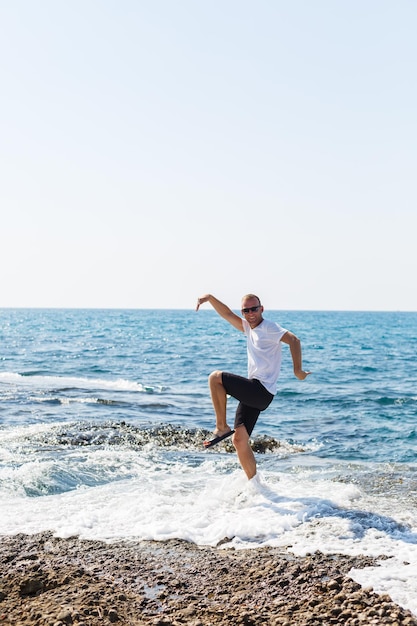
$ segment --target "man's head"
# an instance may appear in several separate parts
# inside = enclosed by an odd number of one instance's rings
[[[241,305],[241,311],[247,321],[252,328],[254,328],[260,324],[263,320],[262,314],[264,310],[263,306],[261,304],[259,297],[253,294],[247,294],[242,298]]]

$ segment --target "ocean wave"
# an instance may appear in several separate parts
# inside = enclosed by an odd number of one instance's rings
[[[379,404],[384,406],[393,405],[400,405],[409,403],[413,403],[417,401],[417,396],[396,397],[382,396],[374,400]]]
[[[161,385],[152,385],[124,379],[109,380],[101,378],[93,378],[54,376],[39,375],[38,373],[25,373],[3,372],[0,375],[0,383],[20,383],[23,385],[32,385],[41,388],[55,388],[59,390],[64,391],[79,389],[99,389],[145,393],[162,393],[168,388]]]

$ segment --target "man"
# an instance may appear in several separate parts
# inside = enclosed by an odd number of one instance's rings
[[[256,463],[249,439],[260,413],[268,407],[276,393],[277,384],[281,363],[281,342],[289,345],[293,363],[294,375],[302,381],[311,373],[302,370],[302,356],[300,340],[292,333],[273,322],[263,318],[264,309],[258,297],[251,293],[242,298],[241,307],[242,317],[238,316],[226,305],[209,293],[198,299],[196,310],[204,303],[209,302],[218,314],[238,330],[245,333],[247,340],[248,368],[248,378],[221,371],[213,371],[209,377],[209,386],[216,419],[215,437],[211,440],[203,443],[207,448],[233,434],[233,442],[240,463],[249,480],[256,475]],[[226,416],[227,394],[239,400],[233,430],[227,424]]]

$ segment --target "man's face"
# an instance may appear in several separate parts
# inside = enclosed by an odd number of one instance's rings
[[[263,319],[262,315],[263,311],[263,307],[259,302],[257,298],[243,298],[241,306],[241,310],[242,314],[249,324],[251,328],[255,328],[257,326],[261,323]]]

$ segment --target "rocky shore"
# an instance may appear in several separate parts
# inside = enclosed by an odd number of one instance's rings
[[[54,538],[50,533],[28,536],[0,537],[0,624],[43,626],[84,626],[113,624],[168,626],[203,626],[227,624],[238,625],[314,626],[336,624],[351,626],[379,624],[417,626],[417,619],[409,612],[394,604],[388,596],[379,596],[353,582],[347,575],[352,567],[360,568],[374,563],[370,558],[315,554],[300,559],[280,549],[269,548],[237,551],[232,549],[202,548],[183,541],[149,542],[105,544],[101,542]]]

